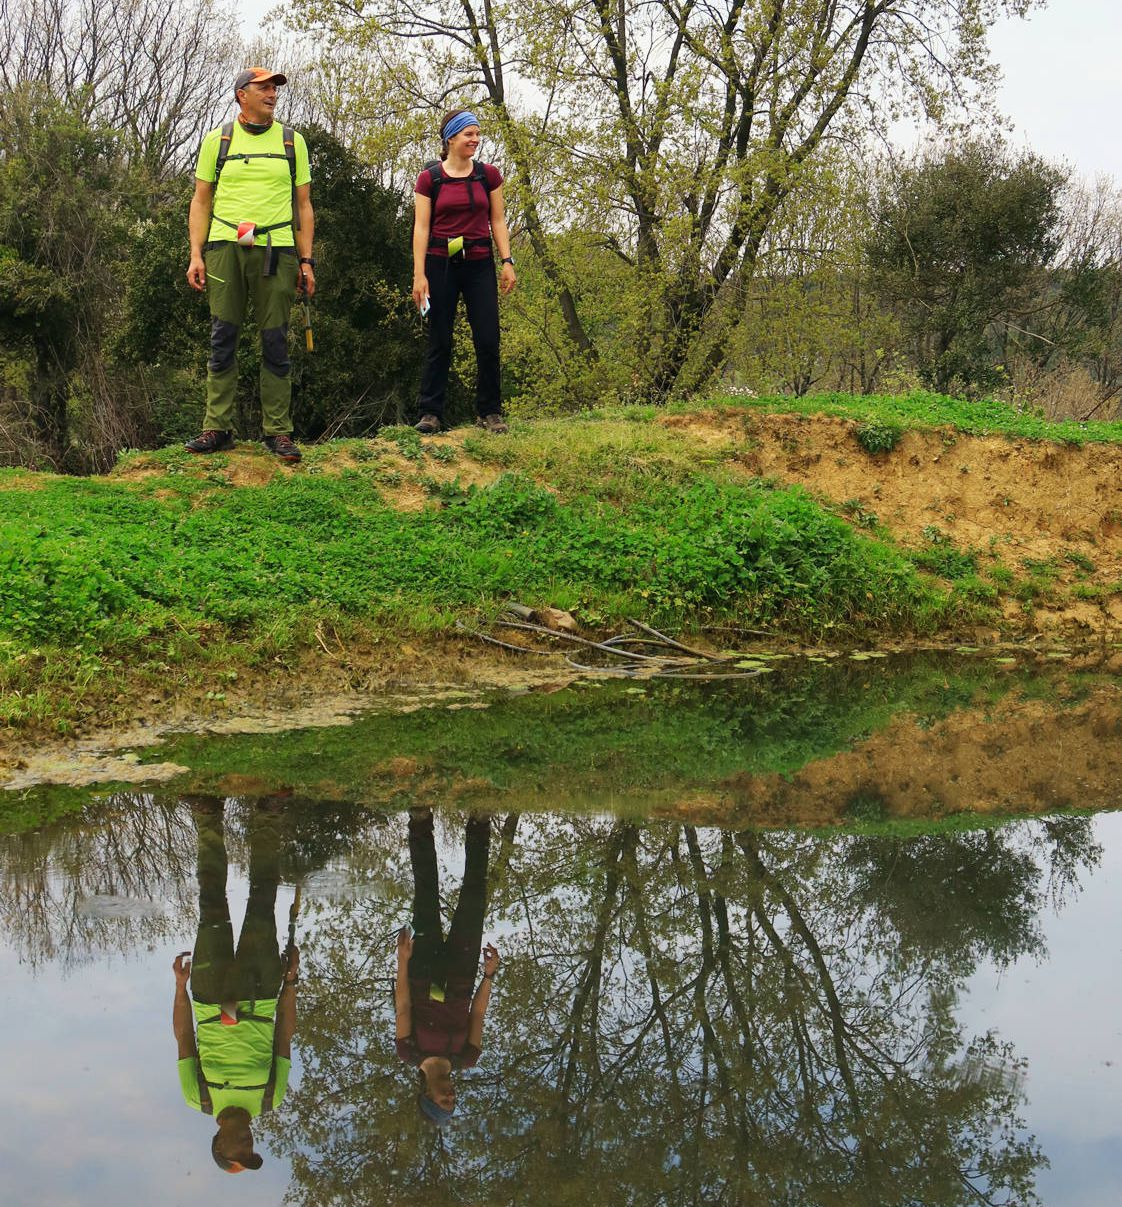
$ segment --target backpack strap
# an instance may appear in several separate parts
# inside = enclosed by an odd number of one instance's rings
[[[292,200],[292,223],[294,231],[301,229],[296,196],[296,171],[295,130],[289,126],[282,126],[282,136],[285,154],[288,164],[290,173]]]
[[[224,124],[221,129],[215,169],[214,189],[217,190],[218,182],[222,171],[228,157],[234,130],[234,122],[230,121]]]
[[[213,1115],[214,1111],[213,1103],[208,1082],[206,1080],[202,1070],[201,1059],[196,1056],[198,1090],[199,1094],[201,1112],[206,1115]]]
[[[429,171],[431,182],[430,198],[434,217],[440,187],[445,180],[449,179],[444,171],[440,160],[435,160],[426,164],[424,170]],[[491,188],[490,182],[483,163],[473,160],[473,169],[468,179],[469,201],[474,212],[475,205],[473,183],[478,183],[482,185],[485,195],[489,195]]]

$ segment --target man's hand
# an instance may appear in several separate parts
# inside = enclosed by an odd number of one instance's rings
[[[186,275],[189,286],[198,291],[204,291],[206,287],[206,267],[204,259],[200,256],[192,254]]]
[[[409,927],[402,927],[398,934],[397,941],[397,952],[399,964],[408,962],[411,957],[413,949],[413,937]]]
[[[301,264],[298,285],[298,291],[303,294],[308,298],[314,297],[316,285],[314,268],[309,264]]]
[[[177,988],[186,988],[191,972],[191,952],[183,952],[177,955],[173,963],[173,967]]]
[[[492,976],[498,969],[500,962],[500,956],[497,950],[492,944],[488,943],[483,947],[483,969],[485,975]]]

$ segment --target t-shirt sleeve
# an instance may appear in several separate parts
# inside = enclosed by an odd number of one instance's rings
[[[418,176],[414,189],[415,193],[428,197],[432,197],[432,175],[428,169],[424,169]]]
[[[215,130],[205,135],[201,143],[195,170],[195,178],[213,183],[216,179],[217,157],[221,131]]]
[[[189,1057],[178,1060],[177,1066],[181,1089],[185,1102],[194,1109],[201,1110],[201,1103],[198,1084],[198,1061],[196,1057]]]
[[[504,179],[498,168],[491,164],[484,164],[484,170],[490,191],[494,191],[503,185]]]
[[[474,1067],[478,1061],[481,1055],[481,1050],[478,1046],[474,1045],[466,1041],[459,1055],[457,1063],[457,1068],[467,1068]]]
[[[299,187],[310,183],[311,177],[309,153],[306,142],[302,134],[296,130],[294,134],[294,147],[296,164],[295,185]]]
[[[396,1051],[399,1058],[405,1062],[412,1065],[419,1065],[420,1061],[420,1054],[413,1037],[396,1038]]]

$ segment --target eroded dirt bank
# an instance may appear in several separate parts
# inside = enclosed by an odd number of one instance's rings
[[[893,451],[870,456],[858,442],[856,421],[822,416],[784,416],[745,411],[713,410],[661,418],[664,425],[716,446],[731,441],[742,447],[736,463],[743,472],[798,485],[847,512],[857,524],[879,522],[904,546],[915,550],[943,542],[977,554],[981,573],[1006,572],[1022,584],[1000,598],[1006,626],[1016,630],[1084,634],[1122,629],[1122,447],[1100,444],[1074,446],[1019,439],[967,436],[951,431],[906,431]]]

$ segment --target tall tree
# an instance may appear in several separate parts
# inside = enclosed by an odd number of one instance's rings
[[[969,102],[986,103],[993,78],[986,54],[986,30],[1002,13],[1025,14],[1038,0],[654,0],[571,0],[567,3],[453,0],[402,6],[391,1],[301,0],[297,21],[382,58],[401,110],[438,112],[451,102],[486,101],[515,175],[519,219],[562,313],[571,349],[594,358],[602,341],[581,309],[580,264],[560,247],[573,231],[595,231],[630,270],[623,309],[642,313],[642,332],[632,352],[639,388],[655,401],[701,384],[719,367],[767,233],[825,139],[833,133],[887,120],[909,106],[938,116]]]
[[[990,330],[994,322],[1015,323],[1038,301],[1044,274],[1060,246],[1060,200],[1066,174],[1030,153],[1012,156],[997,142],[972,142],[927,157],[900,170],[882,195],[869,241],[869,261],[875,283],[900,312],[914,342],[916,360],[924,376],[939,390],[992,388],[1000,379],[995,352],[1000,346],[999,333]]]

